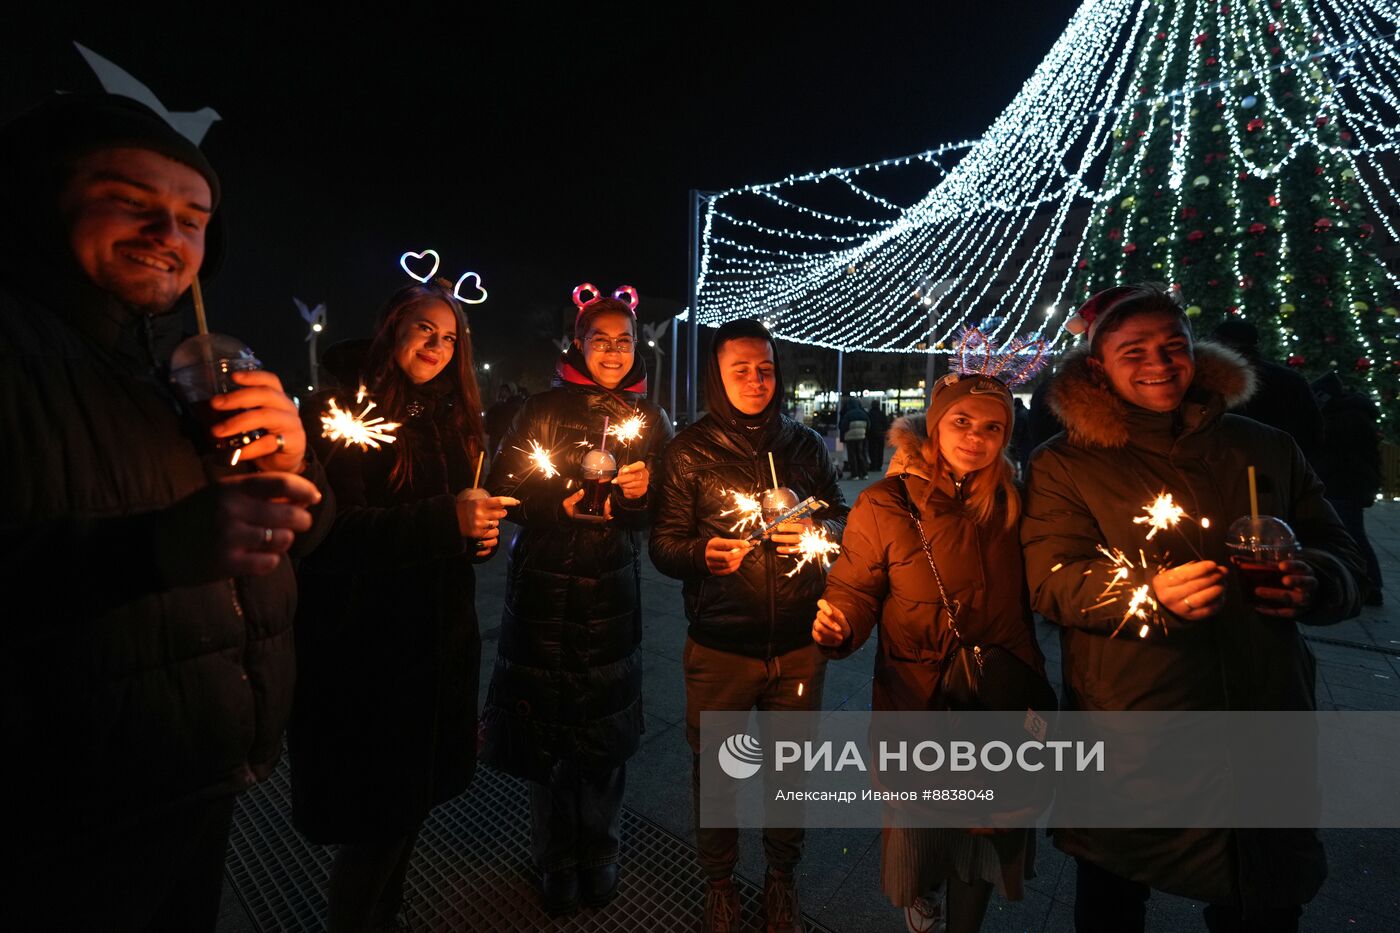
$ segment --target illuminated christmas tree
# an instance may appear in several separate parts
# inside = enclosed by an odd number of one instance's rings
[[[1384,410],[1391,434],[1400,433],[1400,278],[1380,260],[1377,247],[1395,250],[1400,234],[1389,218],[1400,183],[1400,6],[1393,0],[1086,0],[1020,91],[979,138],[863,165],[814,171],[704,195],[697,216],[696,320],[711,327],[740,316],[765,319],[782,338],[844,350],[947,353],[963,324],[983,324],[997,341],[1038,332],[1063,348],[1063,319],[1088,293],[1125,281],[1156,280],[1179,285],[1202,335],[1233,314],[1257,324],[1264,351],[1312,376],[1331,370],[1363,380]]]
[[[1364,378],[1393,420],[1400,364],[1397,283],[1376,254],[1376,224],[1383,222],[1355,157],[1367,148],[1358,141],[1356,123],[1368,128],[1395,118],[1395,46],[1384,39],[1390,82],[1356,106],[1348,90],[1358,79],[1356,56],[1375,53],[1361,41],[1339,37],[1335,24],[1312,4],[1297,2],[1227,3],[1164,0],[1153,4],[1133,54],[1135,99],[1125,105],[1114,124],[1112,152],[1075,279],[1079,298],[1122,281],[1157,280],[1179,284],[1199,335],[1233,315],[1252,321],[1260,332],[1262,352],[1315,376],[1330,370]]]

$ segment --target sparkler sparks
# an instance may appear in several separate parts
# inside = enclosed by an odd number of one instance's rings
[[[735,490],[728,490],[734,501],[734,507],[720,513],[721,517],[735,515],[739,519],[730,527],[732,532],[739,533],[760,527],[762,520],[762,510],[758,497]]]
[[[361,385],[355,399],[356,405],[365,404],[358,413],[339,407],[334,398],[328,399],[328,411],[321,416],[322,436],[332,441],[344,441],[346,446],[359,445],[362,450],[379,447],[381,443],[392,443],[397,439],[395,433],[401,424],[389,421],[381,416],[367,417],[376,406],[373,401],[365,402],[366,388]]]
[[[1187,517],[1185,510],[1175,503],[1170,493],[1162,493],[1144,507],[1144,514],[1133,519],[1134,524],[1147,524],[1151,529],[1145,537],[1150,540],[1160,531],[1176,527],[1183,517]]]
[[[1153,626],[1160,626],[1164,634],[1168,631],[1166,622],[1151,588],[1151,577],[1165,568],[1149,564],[1144,553],[1141,549],[1136,562],[1120,549],[1109,550],[1101,545],[1097,550],[1108,560],[1108,581],[1099,596],[1099,602],[1083,611],[1087,613],[1118,603],[1126,598],[1126,608],[1111,637],[1115,637],[1131,619],[1142,623],[1137,633],[1140,638],[1147,638]]]
[[[551,451],[545,448],[535,440],[530,440],[530,450],[525,451],[534,471],[541,473],[545,478],[549,478],[560,475],[552,461]]]
[[[622,444],[630,444],[639,438],[642,430],[646,425],[645,419],[642,415],[638,414],[632,417],[611,426],[608,430],[608,434]]]
[[[805,528],[798,542],[797,564],[784,576],[793,577],[808,563],[819,563],[824,570],[829,567],[831,557],[840,553],[840,545],[830,540],[823,528]]]

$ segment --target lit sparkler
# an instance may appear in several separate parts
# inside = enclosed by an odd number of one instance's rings
[[[1165,492],[1160,494],[1151,502],[1144,506],[1144,514],[1132,520],[1136,524],[1145,524],[1151,527],[1146,537],[1149,541],[1160,531],[1171,528],[1175,528],[1186,515],[1185,510],[1175,503],[1171,494]]]
[[[1146,525],[1150,528],[1145,539],[1150,540],[1160,531],[1177,528],[1183,519],[1196,522],[1203,529],[1210,528],[1210,519],[1204,517],[1198,520],[1189,515],[1181,506],[1174,501],[1171,493],[1163,492],[1143,507],[1143,514],[1133,519],[1133,523]],[[1183,534],[1182,538],[1198,558],[1202,558],[1201,553],[1187,536]]]
[[[739,533],[760,527],[762,520],[762,510],[758,497],[735,490],[729,490],[734,502],[734,507],[720,513],[721,517],[732,515],[737,516],[737,521],[731,527],[732,532]]]
[[[558,476],[559,472],[553,463],[550,450],[546,449],[535,440],[530,440],[530,450],[526,451],[520,449],[527,454],[527,458],[532,465],[532,471],[538,472],[546,478]]]
[[[1136,562],[1120,549],[1110,550],[1100,545],[1097,550],[1108,560],[1108,580],[1096,604],[1084,610],[1085,614],[1126,600],[1126,608],[1119,623],[1110,637],[1115,637],[1132,619],[1141,623],[1137,633],[1140,638],[1147,638],[1153,626],[1159,626],[1165,635],[1168,626],[1151,588],[1151,578],[1165,568],[1149,564],[1144,553],[1141,549]]]
[[[346,446],[359,445],[362,450],[379,447],[381,443],[392,443],[397,439],[395,433],[401,424],[389,421],[382,416],[368,417],[377,404],[372,401],[366,402],[366,387],[361,385],[355,399],[355,404],[365,406],[358,412],[340,408],[334,398],[328,399],[328,411],[321,416],[322,436],[332,441],[343,441]]]
[[[647,423],[642,415],[638,414],[630,418],[612,425],[608,430],[608,435],[615,438],[621,444],[628,445],[639,439],[642,430]]]
[[[819,562],[823,570],[829,568],[831,557],[840,553],[840,545],[830,540],[824,528],[809,527],[804,529],[797,545],[797,564],[784,576],[793,577],[807,564]]]

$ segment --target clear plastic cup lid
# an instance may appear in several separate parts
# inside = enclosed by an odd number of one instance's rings
[[[595,449],[591,449],[583,456],[582,466],[585,471],[592,473],[603,473],[615,470],[617,466],[616,459],[610,451]]]
[[[1289,525],[1277,517],[1266,515],[1244,516],[1234,521],[1228,529],[1225,540],[1228,547],[1234,550],[1260,552],[1279,552],[1296,550],[1298,543],[1297,538]]]
[[[779,512],[788,510],[796,506],[799,500],[795,492],[787,487],[764,489],[760,497],[760,505],[762,509]]]
[[[174,371],[200,365],[206,365],[213,360],[227,360],[242,363],[232,368],[243,369],[258,369],[261,365],[250,348],[238,338],[216,333],[208,333],[187,338],[176,347],[171,358],[171,370]]]

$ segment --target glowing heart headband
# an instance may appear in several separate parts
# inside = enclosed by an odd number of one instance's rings
[[[586,282],[579,285],[573,290],[572,299],[581,316],[590,305],[604,297],[595,285]],[[619,286],[612,294],[611,298],[627,306],[634,318],[638,301],[638,294],[635,288],[629,285]],[[585,294],[592,296],[585,298]]]
[[[408,276],[421,283],[428,283],[436,274],[440,265],[440,256],[435,250],[427,249],[420,252],[409,251],[402,254],[398,264]],[[487,300],[488,294],[482,285],[480,274],[468,271],[458,278],[453,289],[454,297],[465,304],[478,304]],[[468,297],[463,292],[463,286],[470,281],[472,285],[469,293],[479,293],[479,297]],[[424,261],[431,259],[431,268],[425,273],[419,271]]]

